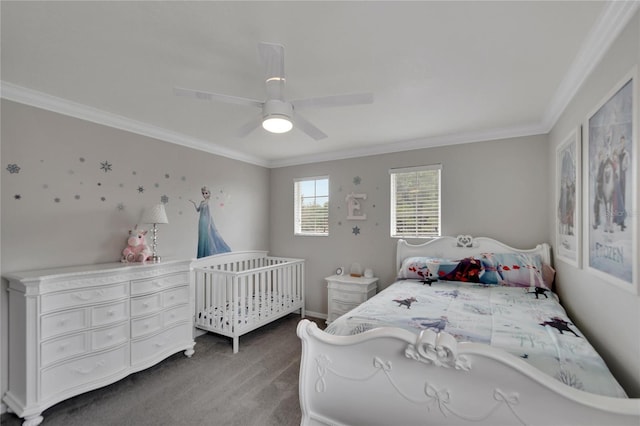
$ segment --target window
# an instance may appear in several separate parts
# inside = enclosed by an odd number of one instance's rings
[[[294,235],[321,236],[328,236],[328,218],[329,196],[329,181],[328,177],[316,177],[296,180],[294,183],[294,194],[295,199],[294,206]]]
[[[435,165],[394,169],[389,170],[391,178],[391,237],[426,238],[437,237],[441,235],[440,192],[440,183],[441,165]]]

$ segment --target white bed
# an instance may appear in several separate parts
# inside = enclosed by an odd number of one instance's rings
[[[420,317],[419,304],[437,306],[436,300],[419,297],[398,298],[394,292],[406,291],[407,296],[426,284],[404,281],[391,286],[375,297],[332,323],[326,333],[307,320],[300,321],[298,332],[303,347],[300,374],[300,399],[303,424],[361,425],[426,425],[430,424],[545,425],[640,425],[640,399],[628,399],[597,354],[589,352],[590,346],[576,327],[569,322],[567,328],[544,325],[544,317],[551,308],[562,319],[564,312],[560,306],[554,307],[555,295],[549,291],[493,285],[440,282],[433,283],[434,292],[455,293],[456,304],[474,307],[472,290],[489,295],[494,310],[500,304],[495,300],[498,293],[526,295],[537,320],[530,327],[560,342],[560,347],[579,347],[591,355],[584,360],[570,361],[591,375],[562,382],[553,371],[542,372],[539,368],[552,363],[554,356],[543,358],[534,353],[531,357],[508,346],[499,348],[483,343],[482,327],[472,323],[470,328],[480,336],[474,341],[475,334],[461,332],[455,319],[444,316],[442,321],[416,321],[424,326],[412,330],[411,326],[400,327],[388,317],[375,317],[381,300],[394,298],[398,305],[394,308]],[[517,250],[490,238],[443,237],[421,245],[411,245],[403,241],[398,241],[397,260],[399,270],[403,260],[417,256],[445,259],[480,258],[482,253],[501,253],[540,258],[545,263],[550,264],[550,248],[545,243],[530,250]],[[491,328],[502,319],[487,315]],[[532,280],[542,277],[540,269],[531,271]],[[344,336],[329,333],[357,333]],[[457,297],[470,299],[461,304]],[[563,361],[564,355],[559,352],[557,358]]]

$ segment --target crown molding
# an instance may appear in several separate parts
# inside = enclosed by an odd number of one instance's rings
[[[91,122],[179,145],[235,160],[268,168],[268,161],[258,157],[247,155],[241,152],[225,148],[208,141],[187,136],[181,133],[170,131],[166,129],[131,119],[78,103],[4,81],[0,81],[1,87],[0,96],[5,99]]]
[[[0,80],[2,98],[92,122],[228,158],[264,167],[274,168],[384,154],[442,146],[544,134],[549,133],[568,105],[615,40],[640,7],[640,1],[613,1],[606,3],[601,14],[585,39],[576,57],[561,82],[539,124],[477,132],[459,133],[442,136],[389,143],[355,149],[275,160],[268,160],[223,147],[212,142],[187,136],[183,134],[107,112]]]
[[[603,10],[585,39],[576,57],[562,80],[547,109],[542,121],[542,126],[548,134],[573,98],[616,39],[640,7],[640,1],[612,1],[605,4]]]
[[[273,160],[269,162],[269,168],[275,168],[354,158],[415,150],[429,148],[504,139],[539,135],[547,133],[541,125],[537,124],[527,126],[493,129],[481,132],[460,133],[428,138],[420,138],[397,142],[392,142],[361,148],[295,157],[279,160]]]

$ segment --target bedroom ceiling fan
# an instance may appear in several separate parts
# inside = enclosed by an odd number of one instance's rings
[[[261,42],[258,45],[259,60],[264,69],[267,98],[263,101],[178,87],[174,88],[174,95],[191,97],[196,99],[230,103],[256,107],[261,109],[261,114],[242,126],[237,133],[240,137],[246,136],[261,125],[266,130],[273,133],[285,133],[289,131],[295,126],[315,140],[320,140],[326,138],[326,134],[302,116],[297,110],[312,107],[333,107],[373,103],[373,93],[358,93],[309,98],[287,101],[284,97],[285,76],[284,67],[284,46],[280,44]]]

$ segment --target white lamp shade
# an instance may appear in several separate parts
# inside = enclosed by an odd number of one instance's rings
[[[146,209],[142,219],[143,223],[152,224],[165,224],[169,223],[164,206],[164,204],[158,204],[149,209]]]
[[[262,125],[264,129],[272,133],[285,133],[291,130],[293,126],[292,122],[284,115],[274,114],[269,116],[264,119]]]

